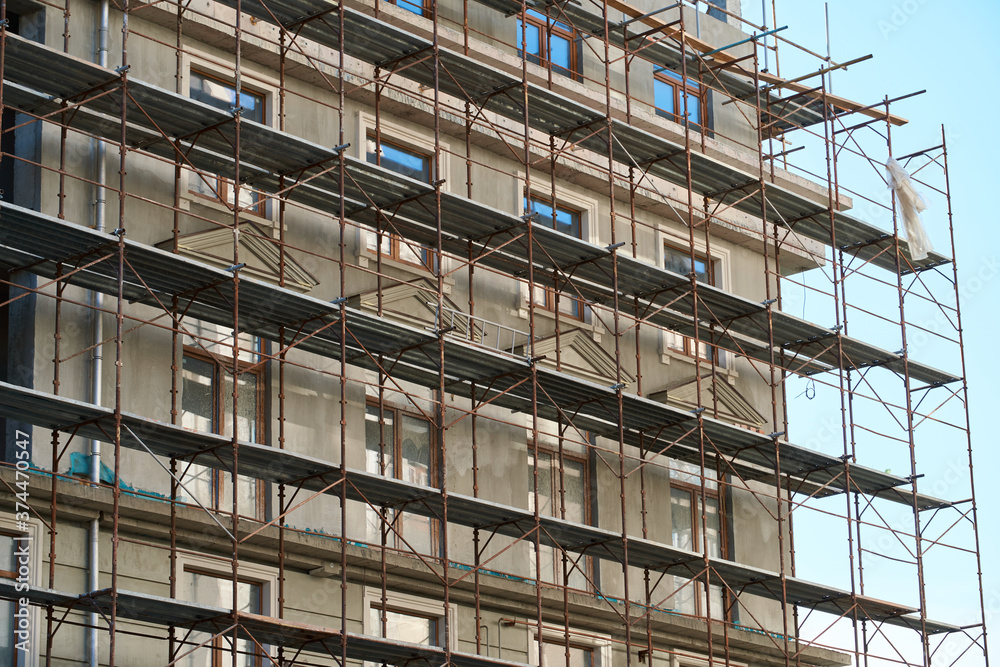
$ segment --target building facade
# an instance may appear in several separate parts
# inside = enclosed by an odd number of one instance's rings
[[[929,302],[958,319],[951,251],[912,257],[891,203],[876,214],[889,231],[852,212],[853,196],[834,168],[820,177],[787,163],[797,139],[843,150],[856,127],[890,132],[906,120],[830,94],[821,76],[799,82],[766,71],[775,46],[730,3],[579,3],[200,0],[141,4],[67,0],[65,6],[24,1],[4,3],[0,233],[6,359],[0,401],[7,434],[0,527],[9,561],[0,584],[10,622],[1,664],[361,665],[848,665],[882,658],[929,666],[940,646],[979,645],[984,619],[973,626],[936,616],[926,539],[978,565],[974,504],[922,490],[917,464],[928,418],[968,439],[967,414],[923,406],[920,395],[965,392],[960,329],[941,368],[907,352],[907,300]],[[798,577],[793,519],[839,512],[838,574],[826,580]],[[847,286],[857,273],[900,296],[884,318],[903,348],[849,336]],[[838,397],[825,408],[836,420],[832,446],[797,445],[789,426],[790,384],[811,378]],[[907,546],[906,593],[863,577],[873,531]],[[782,306],[810,272],[823,271],[834,324],[813,324]],[[900,474],[866,458],[865,433],[884,428],[862,399],[894,411],[899,433],[882,431],[912,468]],[[972,525],[956,542],[925,536],[923,522],[949,511]],[[944,145],[906,157],[939,165]]]

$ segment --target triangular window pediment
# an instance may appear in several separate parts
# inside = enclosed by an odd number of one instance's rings
[[[700,405],[711,410],[717,405],[719,418],[757,431],[768,422],[737,389],[723,379],[712,381],[711,376],[704,376],[701,383],[701,398]],[[699,406],[697,381],[692,378],[650,394],[650,398],[684,410],[693,410]]]
[[[239,255],[241,263],[245,264],[242,273],[250,277],[275,284],[280,283],[282,261],[284,265],[285,287],[300,292],[307,292],[318,285],[318,280],[295,259],[294,252],[286,249],[282,259],[279,243],[259,226],[248,221],[239,224]],[[181,235],[178,240],[178,254],[220,268],[227,268],[233,264],[233,228],[218,227],[212,229]],[[160,249],[173,249],[173,243],[172,239],[156,244]]]

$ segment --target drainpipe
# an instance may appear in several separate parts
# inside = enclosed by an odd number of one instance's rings
[[[96,291],[90,296],[93,307],[92,334],[93,354],[91,362],[91,372],[90,403],[100,405],[102,401],[102,352],[101,343],[104,337],[103,316],[103,295]],[[95,139],[94,156],[96,164],[95,189],[94,227],[99,232],[105,231],[106,201],[106,149],[103,141]],[[91,519],[89,530],[88,591],[96,591],[99,587],[99,543],[100,531],[99,518]],[[106,68],[108,63],[109,23],[109,0],[102,0],[100,4],[100,16],[98,32],[97,64]],[[99,645],[98,616],[96,612],[88,614],[87,647],[89,667],[99,667]],[[95,485],[99,484],[101,467],[100,444],[99,440],[90,440],[90,481]]]

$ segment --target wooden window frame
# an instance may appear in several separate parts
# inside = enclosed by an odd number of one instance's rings
[[[428,478],[432,483],[428,488],[440,488],[438,476],[439,464],[436,454],[437,450],[437,430],[433,422],[420,413],[389,404],[369,399],[365,403],[366,417],[369,406],[380,411],[380,425],[384,414],[392,413],[393,423],[393,447],[392,454],[394,467],[391,479],[401,480],[402,443],[400,425],[404,416],[424,422],[429,425],[429,459]],[[388,539],[386,545],[398,549],[406,549],[406,545],[400,541],[406,537],[402,519],[406,510],[397,511],[393,519],[394,531],[390,531],[391,544]],[[437,520],[431,519],[429,540],[434,556],[438,555],[439,549],[440,526]],[[380,470],[373,473],[386,477],[381,471],[381,465]]]
[[[217,637],[211,640],[212,652],[211,667],[229,667],[231,663],[231,648],[227,640],[222,637]],[[264,588],[268,583],[242,577],[237,577],[237,583],[250,584],[256,587],[258,602],[257,606],[259,614],[266,616]],[[232,582],[232,577],[212,570],[184,565],[183,570],[184,574],[194,574],[224,581]],[[253,667],[263,667],[263,654],[259,651],[252,656],[254,660]]]
[[[669,347],[671,351],[693,358],[699,358],[714,365],[720,365],[720,352],[717,346],[702,341],[702,344],[708,347],[708,356],[700,354],[696,347],[694,338],[676,333],[683,338],[683,349]],[[697,251],[694,256],[696,261],[701,259],[706,265],[709,282],[704,284],[714,286],[716,281],[715,260],[711,257]],[[668,242],[663,242],[663,248],[662,265],[666,267],[666,253],[668,249],[690,258],[690,252]]]
[[[195,172],[191,172],[188,178],[201,179],[211,186],[214,179],[214,190],[219,194],[216,196],[197,191],[188,186],[189,194],[201,199],[221,204],[229,208],[230,190],[235,189],[232,181],[219,175]],[[211,80],[236,92],[235,84],[196,66],[191,66],[188,71],[188,96],[190,96],[192,74]],[[265,201],[257,190],[241,185],[241,189],[249,190],[255,202],[250,206],[242,208],[241,211],[262,218],[266,217]],[[251,95],[260,99],[262,124],[268,125],[267,121],[268,115],[267,94],[255,89],[242,86],[240,93]],[[233,196],[233,207],[240,205]]]
[[[538,442],[537,452],[551,457],[550,469],[552,476],[550,487],[553,491],[553,509],[552,518],[562,518],[561,506],[565,490],[559,477],[558,466],[562,465],[559,460],[560,455],[559,450],[550,445]],[[583,506],[584,512],[584,525],[592,526],[592,495],[589,457],[585,454],[575,454],[562,451],[562,461],[570,460],[582,464],[582,475],[584,490]],[[559,548],[550,547],[554,552],[552,577],[551,581],[546,581],[540,574],[538,578],[542,584],[555,585],[564,585],[566,573],[562,571],[562,558]],[[594,566],[592,557],[584,555],[576,567],[582,567],[585,575],[587,590],[591,590],[594,573]],[[534,458],[535,450],[534,441],[528,441],[528,458]],[[529,487],[529,494],[534,495],[534,489]]]
[[[227,436],[223,431],[225,403],[223,374],[229,372],[232,366],[232,359],[215,357],[194,346],[184,345],[182,355],[182,367],[184,358],[191,358],[213,365],[213,404],[212,429],[214,434]],[[262,435],[258,439],[263,440],[267,421],[265,417],[266,403],[264,399],[265,392],[266,372],[262,363],[240,360],[237,367],[240,374],[249,373],[257,377],[256,405],[257,423],[257,432]],[[223,471],[211,468],[212,489],[210,509],[223,512],[227,511],[223,506],[224,496]],[[266,516],[266,504],[267,482],[256,478],[255,482],[257,501],[253,514],[240,514],[244,518],[262,521]]]
[[[675,489],[690,493],[691,504],[692,545],[696,546],[693,551],[701,554],[702,534],[701,517],[699,508],[702,498],[700,485],[687,482],[671,477],[670,482],[670,489],[672,494]],[[712,480],[716,483],[715,489],[705,488],[705,499],[715,499],[718,509],[719,524],[718,528],[719,536],[719,548],[720,558],[727,559],[729,554],[728,531],[728,524],[723,510],[721,481]],[[704,616],[704,603],[703,598],[706,594],[703,583],[695,581],[688,585],[694,586],[695,615]],[[729,616],[727,609],[723,609],[718,619],[728,620]],[[726,604],[726,590],[722,589],[723,604]],[[674,519],[671,515],[671,525]]]
[[[425,18],[430,18],[431,10],[430,0],[419,0],[415,2],[410,0],[403,0],[403,4],[414,7],[421,6],[421,12],[419,13],[408,8],[400,5],[400,0],[385,0],[393,5],[398,7],[403,10]]]
[[[585,319],[585,307],[583,299],[558,291],[560,298],[557,305],[557,291],[554,287],[542,284],[535,284],[535,290],[544,289],[544,301],[537,298],[533,291],[529,289],[529,298],[536,306],[548,312],[556,313],[558,308],[559,315],[582,323]],[[577,223],[576,238],[583,238],[583,211],[576,208],[558,203],[553,204],[551,200],[545,197],[526,192],[523,200],[524,214],[529,214],[533,208],[532,203],[538,202],[554,208],[554,213],[561,209],[575,216]],[[563,301],[570,303],[568,310]]]
[[[700,129],[706,127],[706,104],[707,96],[705,87],[689,78],[683,79],[680,74],[670,70],[662,70],[654,74],[654,108],[657,115],[681,124],[685,123],[684,110],[685,98],[682,92],[696,97],[699,103],[698,118],[690,121],[691,126]],[[669,87],[672,92],[674,112],[656,106],[656,95],[655,88],[658,82]]]
[[[531,62],[545,68],[553,73],[563,75],[575,80],[581,80],[582,72],[580,64],[581,58],[577,32],[571,26],[529,8],[526,14],[518,15],[516,42],[515,44],[519,57],[524,57],[522,50],[524,44],[522,40],[524,36],[522,22],[530,26],[535,26],[539,31],[539,53],[527,53],[527,59]],[[567,40],[569,44],[569,52],[570,60],[568,68],[551,62],[549,55],[551,49],[550,42],[553,36]]]
[[[405,265],[415,267],[427,272],[434,273],[440,261],[434,249],[420,244],[412,244],[404,240],[399,235],[385,230],[374,232],[376,237],[376,252],[382,256]],[[381,152],[377,149],[383,145],[387,145],[408,154],[426,161],[428,176],[426,183],[432,183],[437,172],[437,167],[434,156],[424,151],[394,140],[383,137],[381,132],[377,133],[373,130],[369,130],[366,134],[366,141],[373,141],[376,146],[376,159],[373,163],[368,158],[369,152],[365,148],[365,160],[381,167]],[[414,262],[403,258],[402,246],[406,245],[415,254],[418,248],[424,260],[420,262]],[[390,249],[389,254],[383,253],[380,235],[388,236]]]

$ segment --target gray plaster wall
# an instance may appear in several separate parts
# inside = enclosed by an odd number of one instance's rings
[[[287,357],[282,400],[274,368],[268,375],[269,445],[277,446],[279,404],[283,405],[285,448],[339,464],[343,446],[348,467],[364,469],[365,404],[373,398],[376,374],[351,367],[347,371],[345,425],[342,430],[340,363],[294,349]],[[479,456],[478,495],[494,502],[527,508],[531,491],[528,461],[530,434],[522,416],[493,407],[480,410],[474,428],[468,401],[447,395],[444,471],[451,491],[473,495],[472,452],[473,428]],[[122,409],[164,421],[171,421],[171,363],[180,353],[159,310],[145,305],[127,304],[122,364]],[[344,240],[348,266],[342,293],[337,263],[317,256],[336,257],[341,239],[339,224],[318,213],[289,209],[285,232],[288,245],[317,252],[292,254],[320,283],[310,294],[327,300],[376,290],[375,261],[360,230],[349,228]],[[173,166],[130,153],[125,187],[151,202],[128,197],[125,206],[129,240],[155,244],[171,240],[175,214],[168,208],[174,197]],[[776,528],[766,508],[746,491],[734,490],[731,498],[732,532],[731,557],[754,566],[777,570]],[[523,187],[517,162],[477,144],[471,149],[473,198],[510,213],[521,213]],[[59,395],[86,400],[89,382],[87,354],[75,354],[89,345],[90,314],[85,307],[64,302],[60,312]],[[647,326],[639,337],[622,336],[620,353],[625,370],[636,373],[636,351],[640,352],[646,394],[694,375],[693,360],[664,351],[662,335]],[[330,146],[341,136],[337,113],[308,99],[334,105],[337,97],[328,90],[291,77],[286,130]],[[639,474],[628,474],[624,514],[628,533],[670,543],[670,517],[649,515],[649,506],[669,498],[670,478],[664,467],[649,466],[643,475],[648,502],[644,513]],[[136,19],[132,28],[152,39],[132,37],[128,46],[133,76],[172,90],[176,86],[173,50],[154,40],[170,44],[175,35],[157,24]],[[477,317],[527,330],[526,290],[513,278],[476,272],[474,293]],[[590,455],[593,523],[608,530],[622,530],[617,444],[598,439],[598,452]],[[299,529],[365,540],[365,507],[350,503],[345,531],[338,499],[324,495],[291,512],[284,523]],[[317,593],[315,578],[293,571],[288,577],[288,619],[337,627],[340,588],[324,584]],[[163,595],[169,593],[164,552],[129,544],[119,556],[123,569],[122,587]],[[34,387],[53,391],[56,313],[53,299],[41,298],[32,317],[34,368]],[[714,249],[726,252],[727,289],[758,301],[764,297],[762,256],[735,243],[713,240]],[[595,202],[585,224],[589,238],[598,245],[611,244],[609,196],[588,187],[570,164],[555,179],[557,194]],[[686,226],[668,217],[641,210],[636,213],[638,257],[657,263],[664,234],[686,238]],[[71,136],[65,154],[60,154],[58,131],[42,131],[41,159],[50,166],[66,160],[68,170],[89,176],[93,169],[91,141]],[[492,570],[523,578],[533,578],[531,545],[497,537],[485,554]],[[145,453],[122,452],[121,479],[147,492],[170,494],[170,479]],[[83,528],[60,532],[60,581],[82,591],[85,562]],[[182,235],[230,222],[221,206],[196,199],[182,187],[181,200],[187,211],[177,221]],[[770,417],[770,389],[756,380],[749,362],[739,360],[727,378],[765,416]],[[67,178],[62,209],[68,219],[89,225],[93,215],[93,189],[82,181]],[[399,407],[433,411],[433,392],[403,383],[415,406],[393,385],[386,400]],[[576,325],[610,356],[614,354],[614,336],[593,312]],[[361,151],[360,114],[373,113],[371,107],[352,98],[345,109],[343,134]],[[625,596],[622,571],[605,562],[592,567],[604,595]],[[41,175],[41,210],[52,215],[60,212],[58,175],[45,170]],[[450,300],[465,310],[469,302],[468,273],[463,268],[445,280]],[[470,530],[450,529],[449,556],[463,562],[473,562]],[[115,346],[104,345],[102,375],[105,405],[114,397]],[[750,599],[754,616],[770,629],[780,629],[780,611],[774,603]],[[465,192],[465,162],[452,154],[446,176],[451,192]],[[399,116],[386,118],[386,135],[399,128],[432,140],[430,129]],[[529,634],[512,631],[503,658],[525,660]],[[483,31],[514,24],[472,4],[474,20]],[[84,3],[73,11],[74,34],[88,34],[83,27],[94,23],[94,5]],[[734,37],[732,28],[702,16],[706,39],[725,41]],[[192,40],[188,45],[210,60],[229,61],[227,50]],[[384,274],[404,281],[428,276],[407,266],[384,265]],[[536,335],[542,339],[555,331],[555,318],[536,309]],[[349,588],[354,630],[362,629],[359,586]],[[475,647],[468,614],[461,614],[459,647]],[[274,72],[254,63],[247,64],[247,80],[273,81]],[[71,53],[92,58],[93,42],[83,38],[71,41]],[[550,192],[551,176],[532,172],[533,192]],[[84,441],[75,440],[57,467],[65,473],[70,453],[87,451]],[[55,467],[49,450],[42,447],[34,462],[45,469]],[[414,318],[427,318],[416,302],[398,307]],[[631,572],[631,597],[641,597],[639,572]],[[70,287],[63,296],[83,303],[88,294]],[[117,216],[118,197],[109,191],[109,220]],[[462,142],[446,135],[444,148],[460,153]],[[629,238],[631,224],[620,221],[616,239]],[[109,174],[116,175],[119,156],[109,150]],[[61,36],[50,30],[45,38],[51,46],[61,46]],[[120,51],[120,33],[112,30],[112,54]],[[651,90],[639,83],[632,91],[651,100]],[[739,125],[720,109],[715,122]],[[110,572],[110,552],[102,551],[102,571]],[[106,336],[115,330],[113,317],[104,315]],[[499,624],[499,615],[486,613],[486,624]],[[272,513],[278,502],[277,489],[270,489]],[[634,473],[637,463],[628,460],[625,473]],[[581,445],[565,444],[570,451],[585,452]],[[137,326],[139,321],[159,318],[159,323]],[[594,73],[594,62],[585,58],[587,71]]]

